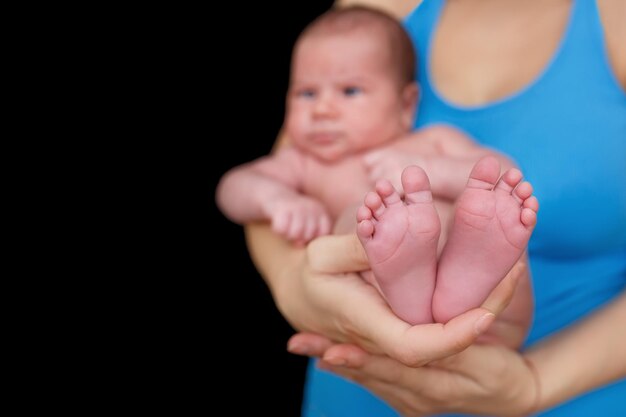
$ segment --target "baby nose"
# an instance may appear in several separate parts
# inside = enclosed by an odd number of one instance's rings
[[[315,103],[313,110],[315,116],[323,117],[333,116],[337,114],[337,108],[333,98],[331,94],[323,94],[318,97]]]

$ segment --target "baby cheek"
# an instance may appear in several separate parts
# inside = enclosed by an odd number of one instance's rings
[[[287,118],[285,125],[286,133],[291,140],[298,141],[302,141],[306,134],[309,129],[309,125],[306,119],[297,113],[290,113]]]
[[[363,145],[367,147],[376,147],[387,143],[392,139],[400,135],[400,131],[393,126],[390,120],[379,120],[378,123],[370,123],[362,129],[361,134]]]

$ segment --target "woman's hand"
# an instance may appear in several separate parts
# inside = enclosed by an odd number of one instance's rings
[[[524,416],[533,411],[539,402],[539,387],[537,375],[531,363],[518,353],[500,345],[472,345],[463,352],[418,368],[410,368],[388,357],[372,355],[353,345],[335,345],[319,336],[310,354],[325,358],[317,364],[321,368],[359,383],[387,402],[392,407],[405,417],[413,417],[452,412],[499,416]]]
[[[275,300],[280,311],[296,330],[321,334],[334,341],[353,343],[373,353],[384,353],[410,366],[421,366],[431,361],[449,356],[463,350],[490,326],[494,319],[507,305],[515,288],[517,278],[525,267],[521,265],[501,283],[482,307],[471,310],[444,324],[429,324],[412,326],[397,318],[375,288],[365,282],[355,271],[368,269],[367,259],[360,243],[355,235],[319,237],[310,243],[306,252],[302,252],[300,263],[283,271],[285,275],[273,289]],[[315,346],[299,346],[296,339],[288,346],[291,351],[304,354],[314,350]]]

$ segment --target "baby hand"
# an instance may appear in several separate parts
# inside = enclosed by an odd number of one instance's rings
[[[415,154],[411,154],[395,147],[386,147],[386,148],[369,152],[363,156],[363,160],[369,179],[372,184],[381,179],[385,179],[391,182],[396,190],[402,190],[403,188],[400,181],[402,172],[407,166],[414,165],[420,165],[422,161]]]
[[[316,237],[329,234],[331,229],[331,219],[323,205],[319,202],[311,198],[300,195],[293,195],[277,199],[271,204],[270,213],[271,222],[273,231],[282,236],[295,243],[302,244],[306,243]]]

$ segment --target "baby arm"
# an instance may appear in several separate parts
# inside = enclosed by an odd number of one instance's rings
[[[301,193],[303,174],[301,156],[294,148],[283,148],[274,155],[264,157],[232,169],[223,176],[217,188],[216,198],[218,206],[229,219],[239,224],[261,220],[270,220],[274,232],[292,241],[307,242],[315,237],[330,233],[331,219],[323,205],[318,201]]]
[[[420,129],[402,138],[383,148],[368,153],[364,158],[371,180],[387,179],[395,185],[399,182],[402,170],[410,165],[417,165],[423,168],[428,175],[434,197],[454,201],[464,189],[470,172],[472,168],[478,160],[487,155],[493,155],[499,160],[503,171],[515,166],[511,160],[498,152],[479,145],[469,137],[460,131],[448,126],[439,125]]]

